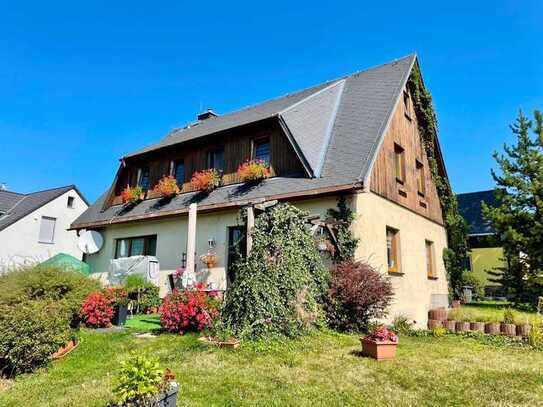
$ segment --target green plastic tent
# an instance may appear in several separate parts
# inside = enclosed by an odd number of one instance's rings
[[[90,266],[83,262],[70,255],[62,253],[56,255],[41,263],[40,262],[40,266],[55,266],[68,269],[79,272],[86,276],[91,274]]]

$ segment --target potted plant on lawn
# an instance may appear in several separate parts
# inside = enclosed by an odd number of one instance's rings
[[[373,330],[370,334],[360,338],[363,350],[363,353],[377,360],[387,360],[394,359],[398,342],[398,336],[393,332],[387,329],[384,325],[380,325]]]
[[[239,347],[241,341],[235,337],[232,329],[226,324],[219,319],[214,321],[214,322],[212,327],[207,334],[200,337],[199,340],[202,342],[213,345],[218,347],[222,347],[235,349]]]
[[[213,168],[207,170],[199,171],[195,172],[192,177],[191,182],[191,186],[197,190],[206,193],[210,193],[221,185],[222,179],[220,172]]]
[[[112,287],[104,289],[104,294],[110,303],[113,308],[112,324],[116,326],[123,326],[126,322],[128,311],[128,304],[129,300],[127,291],[125,289],[118,287]]]
[[[171,407],[175,406],[179,387],[175,380],[175,376],[170,369],[161,369],[157,360],[146,356],[133,354],[130,358],[122,362],[120,371],[116,380],[116,385],[113,390],[116,399],[115,401],[117,406],[152,406]]]
[[[270,177],[271,174],[269,166],[264,160],[248,160],[239,166],[237,170],[237,174],[243,182],[254,182],[256,183]]]
[[[171,198],[180,192],[176,179],[172,175],[162,177],[154,188],[154,192],[165,198]]]
[[[507,336],[516,336],[515,314],[512,309],[509,308],[504,311],[504,316],[503,321],[501,325],[501,332]]]
[[[139,202],[145,198],[145,194],[141,186],[137,186],[133,188],[132,189],[129,185],[122,191],[121,195],[123,204],[135,204]]]

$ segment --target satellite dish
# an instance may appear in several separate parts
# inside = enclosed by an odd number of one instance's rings
[[[82,232],[79,236],[78,242],[78,246],[81,251],[86,254],[92,254],[98,252],[102,248],[103,244],[103,238],[101,234],[97,231],[93,230],[89,230]]]

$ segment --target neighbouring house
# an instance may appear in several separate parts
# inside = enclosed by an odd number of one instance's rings
[[[492,276],[487,272],[499,272],[499,269],[506,266],[503,254],[503,249],[497,246],[494,238],[494,231],[490,222],[485,219],[482,212],[482,201],[492,207],[496,206],[496,196],[494,190],[487,190],[468,193],[457,194],[459,210],[461,214],[467,222],[469,228],[468,235],[468,240],[470,251],[470,257],[469,269],[485,284],[485,296],[493,297],[504,295],[502,287],[499,283],[490,281],[498,276]]]
[[[237,256],[251,247],[246,228],[239,215],[240,209],[247,208],[249,231],[254,212],[275,201],[287,201],[325,220],[328,208],[336,208],[338,197],[344,196],[349,206],[358,215],[351,229],[360,240],[355,257],[371,263],[392,279],[396,297],[389,316],[404,314],[425,325],[429,308],[448,305],[448,286],[442,255],[447,242],[441,207],[419,130],[413,99],[406,85],[414,69],[418,69],[417,57],[412,55],[402,59],[264,102],[229,114],[219,115],[210,110],[199,115],[194,123],[173,131],[157,143],[122,157],[118,171],[111,186],[71,227],[76,230],[95,230],[101,233],[105,245],[96,253],[85,256],[93,272],[106,281],[111,265],[118,258],[140,255],[156,256],[159,261],[162,294],[170,288],[170,275],[180,267],[195,268],[197,278],[213,289],[225,290],[234,275],[231,267]],[[270,164],[271,177],[259,183],[243,183],[237,173],[238,166],[249,159],[258,159]],[[199,193],[190,182],[194,172],[211,168],[219,169],[224,185],[208,194]],[[174,176],[181,190],[177,196],[169,199],[160,198],[153,188],[164,175]],[[146,193],[145,198],[135,205],[122,205],[122,191],[128,186],[140,186]],[[447,177],[439,145],[436,139],[437,172]],[[210,249],[216,254],[216,263],[208,264],[204,256]]]
[[[21,193],[0,189],[0,272],[15,266],[44,261],[60,253],[64,253],[82,259],[82,253],[78,248],[76,231],[68,230],[72,222],[88,209],[89,205],[85,198],[73,184],[68,186],[30,193]]]

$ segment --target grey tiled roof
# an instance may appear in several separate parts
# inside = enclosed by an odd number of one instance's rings
[[[484,202],[491,207],[495,207],[497,204],[495,190],[488,190],[486,191],[482,191],[459,194],[457,196],[459,211],[466,221],[468,223],[470,235],[481,235],[495,233],[489,221],[484,218],[482,211],[482,207],[481,203]]]
[[[167,204],[157,199],[144,201],[126,213],[120,205],[101,211],[105,194],[73,223],[72,227],[82,227],[95,222],[117,222],[137,216],[153,216],[186,209],[188,205],[196,200],[202,205],[230,204],[280,195],[299,194],[313,190],[348,185],[360,185],[368,172],[395,106],[416,59],[414,54],[404,58],[342,78],[226,115],[208,119],[193,127],[173,132],[158,143],[130,155],[132,156],[257,121],[274,117],[283,121],[292,136],[294,147],[300,150],[315,177],[309,178],[305,175],[287,178],[278,177],[266,180],[253,189],[243,185],[232,185],[219,188],[204,198],[194,193],[181,194]]]
[[[0,191],[0,210],[3,214],[0,218],[0,231],[11,225],[59,196],[74,188],[85,201],[85,199],[73,184],[65,187],[56,188],[27,194],[23,194],[9,191]]]

